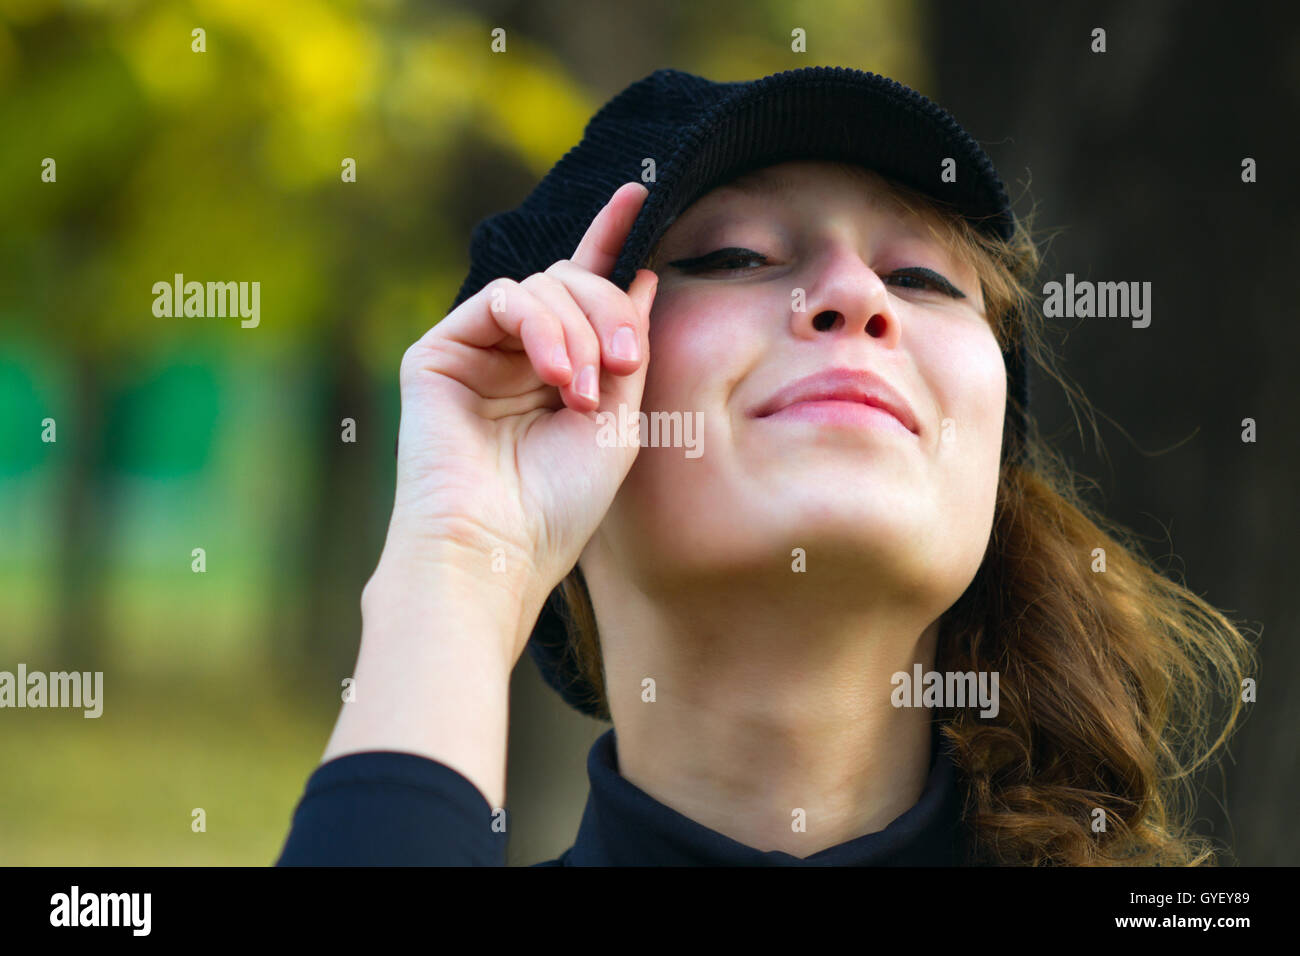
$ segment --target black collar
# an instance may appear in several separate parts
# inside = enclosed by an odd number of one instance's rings
[[[574,845],[554,863],[573,866],[946,866],[961,864],[969,835],[962,823],[959,775],[936,723],[929,779],[916,804],[880,831],[858,837],[803,858],[781,851],[762,851],[745,845],[696,822],[661,803],[622,777],[618,771],[615,729],[610,729],[595,741],[587,757],[591,789]]]

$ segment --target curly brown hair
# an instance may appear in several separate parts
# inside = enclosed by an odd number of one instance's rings
[[[981,718],[972,707],[937,712],[964,782],[966,820],[974,835],[971,863],[1039,865],[1199,865],[1216,862],[1216,848],[1192,831],[1193,775],[1213,759],[1242,719],[1242,681],[1256,670],[1256,649],[1237,624],[1150,562],[1132,533],[1110,521],[1084,499],[1078,477],[1043,439],[1032,421],[1020,444],[1006,428],[993,528],[983,562],[968,588],[941,618],[935,669],[999,673],[1000,709],[996,718]],[[977,268],[984,293],[986,316],[1002,347],[1023,336],[1031,361],[1063,388],[1081,431],[1080,408],[1098,432],[1088,400],[1056,368],[1033,287],[1042,259],[1026,218],[1007,242],[991,237],[936,201],[872,171],[851,166],[859,175],[877,180],[901,207],[922,217],[945,244]],[[601,718],[610,720],[595,613],[581,571],[576,566],[559,587],[567,605],[568,649],[595,693]]]

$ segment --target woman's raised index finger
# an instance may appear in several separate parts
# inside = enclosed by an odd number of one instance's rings
[[[646,187],[636,182],[628,182],[619,187],[608,202],[596,215],[571,258],[572,262],[592,273],[608,279],[648,193]]]

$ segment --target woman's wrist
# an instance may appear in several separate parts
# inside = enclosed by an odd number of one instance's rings
[[[513,644],[524,616],[523,599],[515,577],[468,566],[461,549],[454,547],[421,550],[415,553],[397,553],[387,548],[361,594],[362,644],[381,640],[392,649],[393,642],[467,642],[468,647],[494,653],[507,676],[515,663]]]
[[[520,601],[510,595],[509,584],[466,571],[459,563],[456,550],[421,550],[417,556],[387,550],[362,594],[362,635],[353,682],[322,760],[362,751],[394,751],[416,753],[446,764],[473,782],[494,806],[503,805],[510,677],[516,658],[512,648],[521,627]]]

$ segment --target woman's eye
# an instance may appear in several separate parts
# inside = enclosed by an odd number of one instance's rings
[[[925,291],[934,291],[955,298],[965,298],[964,293],[957,289],[940,274],[929,269],[921,267],[914,267],[894,272],[885,277],[885,281],[896,280],[905,280],[901,287]]]
[[[667,264],[689,273],[740,271],[753,271],[746,264],[762,265],[767,262],[767,256],[744,248],[731,247],[717,250],[696,258],[673,261]],[[964,294],[938,273],[925,267],[910,267],[885,276],[885,282],[897,282],[901,287],[920,291],[934,292],[954,298],[965,298]]]
[[[733,247],[717,250],[696,258],[673,261],[667,264],[688,272],[733,271],[746,271],[742,264],[752,262],[760,265],[766,262],[766,256],[747,249]]]

